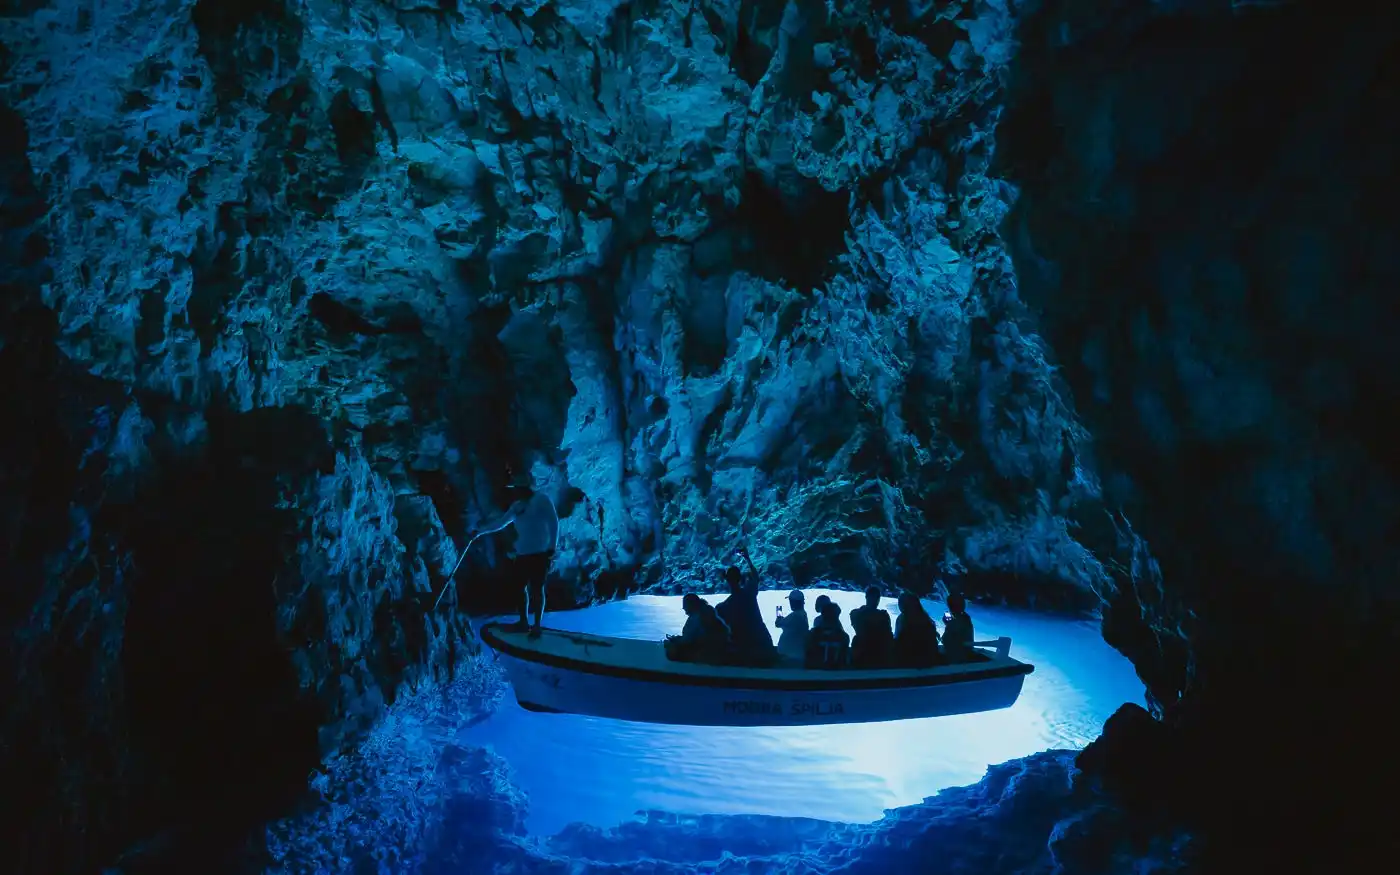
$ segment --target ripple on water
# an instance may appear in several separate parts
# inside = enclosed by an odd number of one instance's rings
[[[988,766],[1051,748],[1081,748],[1098,735],[1106,718],[1125,701],[1143,702],[1144,690],[1130,663],[1102,640],[1097,624],[977,605],[973,612],[979,640],[1006,634],[1013,638],[1012,656],[1036,664],[1015,707],[998,712],[851,726],[750,728],[654,726],[578,716],[526,713],[508,693],[497,714],[463,732],[461,742],[491,747],[511,763],[521,788],[530,795],[529,828],[537,834],[553,834],[572,821],[610,828],[649,808],[692,814],[763,814],[857,822],[879,819],[885,809],[916,803],[943,788],[977,782]],[[549,626],[576,632],[654,639],[676,632],[683,620],[679,597],[641,596],[592,608],[548,616]],[[826,591],[843,608],[843,623],[863,599],[859,593]],[[772,617],[786,592],[770,591],[759,594],[765,616]],[[943,614],[943,604],[926,603],[934,616]],[[893,599],[881,605],[897,615]],[[820,591],[807,591],[808,605]]]

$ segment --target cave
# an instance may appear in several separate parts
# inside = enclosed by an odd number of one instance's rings
[[[1400,628],[1396,333],[1400,229],[1392,208],[1400,130],[1400,10],[1337,10],[1317,0],[947,2],[832,6],[809,28],[804,4],[665,6],[227,2],[203,0],[177,10],[54,2],[10,4],[0,19],[0,619],[7,643],[0,668],[0,778],[14,802],[0,832],[16,873],[895,872],[1040,873],[1377,872],[1400,853],[1386,803],[1398,777],[1387,705]],[[851,616],[870,585],[896,619],[923,603],[936,618],[963,596],[979,626],[1036,664],[1015,704],[980,714],[780,729],[634,724],[528,708],[485,624],[517,613],[531,540],[527,510],[548,505],[556,522],[541,585],[549,634],[659,639],[682,625],[681,594],[722,597],[724,569],[750,550],[765,622],[818,593]]]
[[[225,101],[244,97],[249,81],[270,66],[285,64],[293,68],[297,65],[302,32],[300,23],[285,3],[274,0],[254,0],[250,2],[230,2],[226,0],[199,0],[191,10],[190,21],[196,32],[195,46],[207,64],[206,71],[213,75],[217,92]]]
[[[731,265],[805,292],[813,290],[828,278],[845,249],[845,234],[849,227],[848,196],[844,191],[827,191],[813,181],[805,180],[793,191],[754,172],[748,172],[743,177],[739,203],[726,224],[725,232],[737,240],[731,260]]]
[[[256,825],[268,798],[294,805],[303,790],[297,776],[318,763],[317,731],[322,721],[315,702],[303,698],[277,628],[279,570],[299,531],[295,514],[278,506],[278,477],[301,476],[324,465],[327,449],[320,421],[295,408],[261,408],[241,415],[212,410],[206,442],[195,455],[163,461],[160,476],[124,501],[103,507],[112,518],[94,523],[117,533],[129,561],[120,671],[130,709],[128,745],[140,772],[151,775],[151,786],[141,788],[130,803],[137,831],[175,832],[183,843],[195,836],[217,845]],[[210,780],[206,770],[215,762],[239,776],[237,781]],[[202,810],[220,810],[221,818],[207,819]]]

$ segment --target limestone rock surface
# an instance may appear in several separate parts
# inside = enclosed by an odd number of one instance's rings
[[[1104,636],[1133,659],[1150,690],[1152,714],[1128,712],[1080,764],[1087,797],[1028,819],[1057,838],[1024,845],[1028,870],[1095,849],[1105,831],[1135,835],[1144,860],[1182,831],[1248,850],[1228,863],[1263,866],[1271,835],[1312,836],[1279,865],[1394,855],[1393,831],[1378,823],[1361,842],[1318,825],[1358,797],[1339,772],[1389,791],[1395,768],[1368,758],[1388,743],[1388,723],[1345,716],[1370,713],[1396,645],[1394,286],[1395,14],[1304,2],[1065,0],[603,2],[407,0],[59,0],[6,3],[0,16],[0,272],[0,531],[4,785],[40,788],[4,828],[20,872],[84,871],[158,850],[226,845],[305,797],[307,773],[372,736],[391,703],[479,671],[467,615],[511,608],[507,535],[478,541],[443,608],[432,609],[468,535],[502,508],[508,469],[529,471],[564,517],[551,601],[564,606],[639,590],[705,589],[745,542],[773,585],[908,586],[1105,614]],[[1068,768],[1054,757],[1005,769],[1046,791]],[[509,811],[493,822],[501,852],[534,861]],[[852,867],[888,863],[859,833],[841,833]],[[497,764],[466,751],[455,762],[476,792]],[[563,854],[608,855],[606,837],[559,838]],[[1283,762],[1291,768],[1290,792],[1262,793]],[[1162,782],[1148,799],[1131,790],[1144,768]],[[202,781],[214,761],[242,780]]]

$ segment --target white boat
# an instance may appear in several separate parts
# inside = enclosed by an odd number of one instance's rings
[[[1010,638],[975,643],[974,661],[922,669],[818,670],[792,666],[757,668],[669,661],[661,643],[545,629],[537,639],[511,627],[491,622],[481,629],[482,640],[500,656],[521,707],[536,712],[575,714],[645,723],[717,726],[785,726],[875,722],[955,715],[1008,708],[1015,703],[1033,666],[1009,657]]]

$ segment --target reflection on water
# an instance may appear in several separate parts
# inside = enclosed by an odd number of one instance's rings
[[[877,820],[885,809],[915,803],[940,789],[979,781],[987,766],[1051,748],[1082,748],[1098,734],[1106,718],[1124,701],[1142,702],[1144,691],[1129,662],[1101,640],[1096,622],[1069,621],[1010,610],[972,606],[979,641],[1006,634],[1013,638],[1012,656],[1036,664],[1015,707],[998,712],[863,725],[765,728],[684,727],[637,724],[587,717],[524,712],[508,694],[498,713],[463,733],[462,742],[491,747],[510,762],[521,786],[530,796],[529,828],[550,835],[572,821],[612,827],[647,808],[694,814],[767,814],[847,821]],[[548,626],[572,631],[650,639],[677,632],[683,620],[679,597],[642,596],[589,609],[547,616]],[[843,623],[863,599],[859,593],[827,592],[843,608]],[[771,619],[786,592],[760,593],[765,616]],[[929,613],[940,618],[945,606],[928,602]],[[897,617],[897,606],[888,599],[883,606]],[[819,591],[807,591],[808,611]]]

